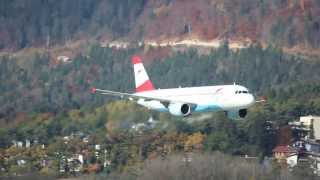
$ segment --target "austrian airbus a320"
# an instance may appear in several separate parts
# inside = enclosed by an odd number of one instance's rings
[[[97,93],[125,98],[136,101],[137,103],[150,109],[162,112],[168,112],[173,115],[178,116],[188,116],[195,112],[209,112],[224,111],[230,119],[244,118],[247,114],[247,109],[256,102],[253,95],[249,92],[247,88],[239,85],[225,85],[213,86],[191,87],[167,89],[155,89],[146,72],[141,59],[138,55],[132,56],[132,62],[134,69],[136,92],[132,94],[94,88],[91,89],[92,93]]]

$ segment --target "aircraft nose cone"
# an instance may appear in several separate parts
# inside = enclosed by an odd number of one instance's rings
[[[248,98],[247,99],[248,105],[251,105],[255,103],[255,100],[253,95],[252,94],[248,95]]]
[[[244,94],[240,96],[239,95],[237,106],[238,106],[244,109],[247,108],[248,108],[254,104],[255,103],[255,99],[253,95],[251,94]]]

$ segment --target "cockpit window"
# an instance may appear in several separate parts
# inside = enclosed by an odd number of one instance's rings
[[[248,94],[250,92],[246,91],[235,91],[235,94]]]

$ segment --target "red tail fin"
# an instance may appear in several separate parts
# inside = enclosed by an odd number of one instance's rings
[[[134,68],[135,82],[136,88],[136,92],[140,92],[153,90],[155,89],[146,72],[144,67],[142,63],[142,61],[140,57],[136,55],[134,55],[131,60]]]

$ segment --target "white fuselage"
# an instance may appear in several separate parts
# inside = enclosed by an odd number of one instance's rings
[[[254,104],[255,102],[253,95],[249,93],[248,89],[242,86],[238,85],[203,86],[201,87],[192,87],[169,89],[155,89],[144,67],[140,56],[134,55],[131,60],[134,68],[135,83],[136,93],[132,94],[100,89],[92,88],[91,92],[95,93],[97,92],[106,95],[125,97],[135,101],[139,104],[148,108],[162,112],[168,112],[173,115],[178,116],[187,116],[195,112],[225,111],[230,118],[234,119],[238,117],[243,118],[247,115],[247,108]]]
[[[245,109],[251,106],[255,101],[253,95],[249,93],[248,89],[242,86],[238,85],[222,85],[220,86],[214,86],[192,87],[183,88],[167,89],[163,89],[153,90],[136,93],[136,95],[141,95],[146,97],[155,98],[160,98],[169,99],[173,102],[187,102],[197,104],[193,112],[198,112],[221,111],[231,111],[236,110]],[[167,112],[168,108],[164,104],[159,101],[155,100],[148,100],[140,99],[137,103],[148,108],[156,110],[163,112]]]

